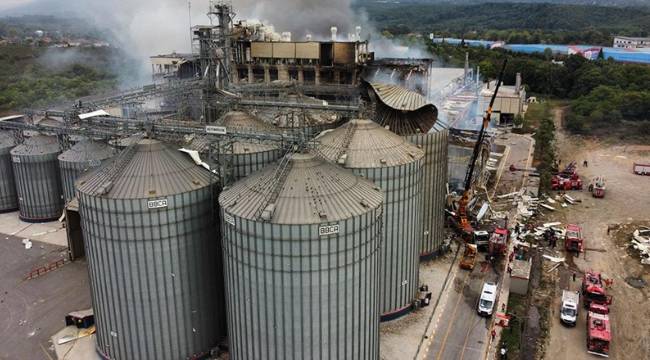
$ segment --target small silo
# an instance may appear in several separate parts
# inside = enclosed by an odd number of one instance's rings
[[[230,358],[236,359],[379,359],[379,255],[381,240],[382,193],[375,185],[345,169],[330,164],[310,154],[294,154],[282,159],[278,165],[270,166],[243,179],[221,194],[223,241],[228,311]]]
[[[11,152],[15,182],[19,201],[20,219],[27,222],[43,222],[56,220],[61,216],[64,204],[62,187],[57,157],[61,152],[57,138],[48,136],[38,135],[27,139],[24,143],[15,147]]]
[[[102,162],[110,158],[115,154],[115,150],[103,143],[89,140],[85,140],[76,144],[68,150],[64,152],[58,157],[62,181],[64,196],[66,203],[73,199],[76,193],[75,188],[75,181],[84,173],[92,169],[100,166]]]
[[[215,185],[210,173],[177,149],[156,140],[144,139],[79,179],[76,183],[88,262],[94,311],[97,325],[97,351],[108,359],[185,359],[207,353],[218,343],[225,333],[225,317],[222,268],[217,221],[217,209],[212,200]]]
[[[278,159],[281,155],[282,151],[278,143],[268,143],[261,141],[251,140],[241,140],[232,142],[229,147],[222,147],[220,157],[222,164],[227,162],[231,164],[231,174],[233,180],[238,180],[250,174],[263,168]],[[274,133],[279,134],[278,129],[249,114],[242,112],[228,112],[219,122],[231,132],[234,131],[247,133],[266,133],[270,134]]]
[[[13,211],[19,208],[17,192],[16,191],[14,176],[10,151],[15,145],[15,140],[12,134],[8,132],[0,132],[0,213],[5,212]]]
[[[421,234],[421,246],[420,253],[421,259],[428,259],[438,254],[443,244],[445,237],[445,216],[444,212],[448,178],[448,147],[449,131],[447,125],[438,119],[438,110],[421,95],[417,93],[395,85],[377,84],[370,84],[376,103],[376,108],[374,120],[383,126],[404,137],[424,151],[425,155],[423,170],[422,210],[423,218]]]
[[[401,315],[408,311],[416,297],[419,285],[418,257],[420,240],[421,212],[420,208],[422,171],[424,152],[405,139],[383,128],[369,120],[353,120],[348,123],[332,131],[323,133],[316,139],[319,152],[329,160],[353,171],[357,174],[372,181],[383,190],[385,199],[384,212],[384,224],[381,263],[382,274],[381,313],[383,319],[387,320]]]

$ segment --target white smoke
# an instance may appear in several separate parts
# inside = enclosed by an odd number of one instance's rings
[[[207,15],[210,0],[31,0],[30,11],[38,13],[40,4],[42,11],[50,12],[53,7],[64,13],[74,13],[103,30],[124,50],[134,59],[134,66],[142,76],[132,79],[133,85],[146,83],[151,81],[150,56],[175,51],[181,53],[191,51],[191,25],[210,24]],[[267,25],[273,25],[276,32],[290,31],[296,40],[304,40],[307,34],[312,35],[314,40],[325,40],[330,38],[330,27],[335,26],[339,29],[339,40],[347,40],[347,34],[355,32],[355,26],[362,26],[362,39],[371,39],[371,50],[376,52],[377,57],[402,57],[423,58],[429,55],[421,49],[401,46],[393,41],[382,37],[370,24],[365,14],[356,14],[352,9],[352,0],[276,0],[272,1],[241,0],[231,2],[237,16],[235,21],[249,19],[259,19]]]

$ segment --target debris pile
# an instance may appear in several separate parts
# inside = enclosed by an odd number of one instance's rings
[[[642,228],[635,230],[632,236],[632,239],[629,246],[635,250],[638,251],[641,259],[641,263],[645,265],[650,265],[650,228],[646,227],[642,227]]]

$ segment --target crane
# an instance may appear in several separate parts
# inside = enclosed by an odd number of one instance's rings
[[[458,210],[457,214],[458,218],[458,227],[466,238],[470,238],[474,230],[468,218],[467,209],[472,193],[471,188],[473,176],[477,159],[480,153],[480,149],[485,137],[485,132],[490,122],[494,104],[502,83],[507,63],[507,58],[503,64],[498,78],[496,87],[485,115],[482,124],[473,152],[468,169],[466,173],[464,184],[464,192],[458,204]]]

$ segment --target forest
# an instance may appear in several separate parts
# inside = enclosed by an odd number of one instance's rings
[[[395,35],[403,35],[411,33],[434,34],[439,37],[453,37],[471,39],[499,40],[511,43],[530,43],[611,45],[612,35],[643,36],[650,34],[650,8],[630,8],[552,4],[506,3],[489,3],[476,5],[426,4],[361,3],[356,6],[358,11],[366,15],[379,30]]]

